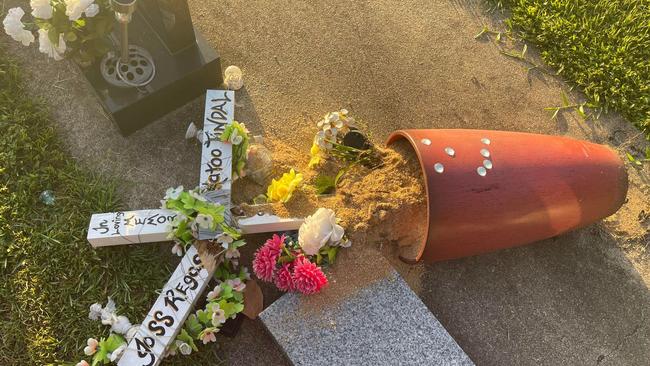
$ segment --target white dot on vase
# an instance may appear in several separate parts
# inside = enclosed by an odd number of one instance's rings
[[[444,149],[446,154],[452,157],[456,156],[455,155],[455,151],[454,149],[450,147],[447,147]]]
[[[422,140],[421,138],[421,143],[425,145],[431,145],[431,140],[427,138],[423,138]]]
[[[483,166],[487,169],[492,169],[493,165],[491,161],[486,159],[486,160],[483,161]]]
[[[487,172],[486,168],[482,166],[480,167],[478,167],[477,170],[478,175],[482,176],[482,177],[486,176]]]
[[[489,150],[488,150],[484,148],[485,149],[481,149],[480,152],[481,155],[486,158],[490,157],[490,153]]]
[[[444,169],[444,168],[443,164],[439,163],[436,163],[434,166],[434,170],[438,173],[443,173]]]
[[[483,144],[488,145],[491,143],[490,139],[486,138],[482,138],[481,141]]]

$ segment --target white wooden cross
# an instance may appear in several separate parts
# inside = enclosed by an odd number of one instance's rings
[[[191,245],[164,287],[155,303],[147,315],[119,361],[118,366],[154,366],[159,365],[166,349],[180,331],[196,301],[204,291],[215,270],[214,264],[202,263],[196,248]],[[206,94],[200,180],[199,185],[209,190],[216,186],[220,188],[207,192],[206,197],[211,201],[226,206],[225,212],[229,215],[232,177],[232,147],[229,143],[220,141],[219,137],[225,127],[234,120],[235,95],[233,91],[225,90],[208,90]],[[170,223],[176,215],[174,211],[162,209],[150,209],[146,210],[93,214],[90,221],[87,239],[93,247],[166,241],[169,233]],[[302,222],[302,219],[284,219],[271,215],[266,214],[247,218],[236,219],[236,224],[244,234],[279,231],[297,230]]]

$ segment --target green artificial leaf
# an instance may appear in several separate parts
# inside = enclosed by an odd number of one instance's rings
[[[196,312],[197,318],[203,325],[211,324],[211,314],[208,312],[203,310],[199,310]]]
[[[240,267],[239,275],[238,276],[242,281],[246,281],[248,277],[250,277],[247,270],[246,271],[246,267],[242,266],[243,267]]]
[[[645,157],[646,159],[650,159],[650,146],[648,146],[647,148],[646,146],[645,153]]]
[[[96,366],[100,364],[109,363],[110,361],[109,357],[108,356],[108,352],[104,350],[98,349],[96,353],[93,356],[91,366]]]
[[[190,314],[187,319],[184,326],[187,331],[193,338],[198,338],[199,334],[203,329],[203,327],[196,314]]]
[[[243,310],[243,304],[236,303],[232,303],[226,300],[222,300],[218,303],[220,307],[225,313],[226,318],[230,318],[232,317]]]
[[[316,191],[318,195],[327,194],[333,193],[335,191],[336,183],[336,179],[333,177],[325,175],[320,175],[316,178],[315,183]]]
[[[234,249],[239,248],[245,245],[247,243],[243,240],[237,240],[230,244],[230,247]]]
[[[292,261],[296,258],[290,255],[285,255],[280,257],[279,257],[278,261],[283,264],[292,262]]]
[[[580,116],[585,119],[587,118],[587,116],[584,110],[584,105],[582,104],[578,107],[577,111]]]
[[[101,338],[98,344],[97,350],[95,354],[93,355],[92,366],[98,365],[101,361],[102,365],[104,363],[109,363],[110,361],[108,355],[111,351],[110,352],[107,345],[107,341],[105,338]]]
[[[317,252],[316,257],[316,264],[320,265],[322,262],[323,257],[322,256],[320,252],[321,251]]]
[[[59,33],[56,28],[51,28],[48,32],[48,38],[51,43],[58,46],[59,40]]]
[[[221,283],[220,285],[221,289],[219,296],[220,299],[228,299],[232,298],[233,294],[233,290],[231,286],[230,286],[225,283]]]
[[[521,54],[521,58],[525,58],[525,56],[527,52],[528,49],[527,44],[524,44],[524,46]]]
[[[244,297],[242,292],[233,292],[233,299],[238,302],[242,302]]]
[[[125,339],[120,335],[115,333],[113,333],[104,341],[100,342],[100,346],[108,351],[109,353],[114,351],[121,346],[126,343]]]
[[[194,341],[193,337],[191,337],[185,329],[182,329],[180,333],[177,335],[176,339],[184,342],[190,345],[192,349],[196,352],[198,349]]]
[[[338,246],[336,247],[330,247],[327,252],[328,258],[328,262],[329,264],[333,264],[335,261],[339,248]]]
[[[77,35],[73,32],[69,32],[65,34],[64,39],[68,42],[72,42],[77,40]]]
[[[347,171],[349,168],[348,166],[347,168],[341,169],[337,174],[334,180],[334,183],[335,187],[338,186],[340,180]]]
[[[222,231],[230,236],[234,239],[236,240],[240,238],[241,238],[241,234],[237,229],[233,228],[226,224],[220,224]],[[241,240],[237,240],[243,244],[236,244],[238,245],[234,247],[236,248],[245,245],[245,241]]]

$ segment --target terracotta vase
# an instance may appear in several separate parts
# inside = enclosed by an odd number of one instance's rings
[[[427,194],[427,209],[428,232],[425,240],[406,255],[402,254],[402,259],[408,262],[423,260],[429,262],[464,257],[525,244],[551,237],[590,224],[614,213],[624,203],[628,184],[625,166],[615,151],[605,146],[564,137],[500,131],[451,129],[415,129],[395,131],[387,140],[387,145],[401,139],[408,140],[416,153],[423,171]]]

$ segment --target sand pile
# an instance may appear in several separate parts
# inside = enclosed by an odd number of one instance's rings
[[[309,155],[307,151],[299,151],[279,141],[270,139],[265,143],[273,154],[273,177],[278,177],[292,168],[304,175],[304,183],[287,204],[277,203],[273,204],[274,213],[282,217],[305,217],[313,213],[320,207],[333,209],[352,241],[356,245],[379,245],[396,244],[399,249],[400,256],[407,260],[414,258],[426,238],[427,223],[426,210],[426,195],[419,163],[411,147],[404,141],[397,142],[389,148],[377,148],[383,158],[383,165],[372,170],[361,166],[354,167],[343,176],[335,192],[329,195],[317,196],[314,181],[319,174],[336,175],[341,166],[333,162],[328,162],[323,166],[315,170],[308,168]],[[256,196],[264,192],[267,186],[261,186],[247,179],[238,181],[233,200],[236,204],[249,202]]]

